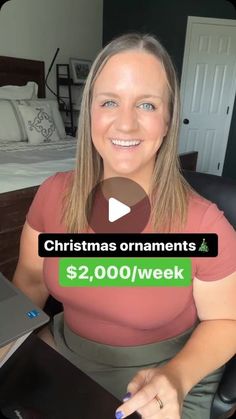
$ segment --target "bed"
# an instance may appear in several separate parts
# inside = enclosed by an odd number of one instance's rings
[[[64,171],[73,169],[75,160],[76,139],[66,136],[64,126],[55,100],[45,98],[44,69],[44,62],[11,57],[0,56],[0,87],[4,87],[0,92],[0,270],[7,278],[11,279],[17,263],[20,236],[26,213],[39,185],[49,176],[58,171]],[[37,115],[36,123],[30,126],[25,123],[33,120],[32,116],[36,116],[35,111]],[[51,130],[51,118],[56,126]],[[5,88],[10,85],[17,87]]]

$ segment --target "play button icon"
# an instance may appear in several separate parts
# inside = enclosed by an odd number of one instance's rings
[[[95,186],[89,195],[86,205],[86,213],[87,219],[90,229],[96,233],[141,233],[145,228],[149,220],[151,210],[149,198],[141,186],[135,182],[127,178],[119,177],[113,177],[100,182],[100,183]]]
[[[113,197],[109,198],[109,211],[108,218],[110,222],[114,222],[128,214],[131,210],[131,208],[125,204],[115,198],[111,198]]]

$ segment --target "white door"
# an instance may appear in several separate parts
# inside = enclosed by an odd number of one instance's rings
[[[181,95],[182,101],[180,143],[179,149],[181,153],[189,151],[198,151],[197,171],[214,174],[221,175],[225,156],[236,88],[236,20],[227,20],[203,18],[189,17],[186,38],[183,69],[181,83]]]

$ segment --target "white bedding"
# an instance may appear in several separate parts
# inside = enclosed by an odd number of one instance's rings
[[[75,164],[76,142],[74,138],[70,137],[55,143],[54,142],[37,145],[32,145],[22,142],[14,142],[2,143],[0,146],[0,193],[6,192],[10,191],[38,185],[42,183],[49,176],[59,171],[65,171],[73,169]]]
[[[72,147],[74,147],[76,140],[72,137],[68,137],[63,140],[60,140],[52,142],[37,144],[29,144],[28,142],[24,141],[18,142],[20,141],[11,141],[1,142],[0,145],[0,152],[30,151],[32,150],[36,151],[40,150],[44,150],[57,149],[57,150],[68,149]]]

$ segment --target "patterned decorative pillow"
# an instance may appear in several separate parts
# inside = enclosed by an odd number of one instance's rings
[[[46,105],[34,106],[22,105],[18,105],[18,107],[22,116],[27,134],[29,143],[37,145],[41,143],[55,141],[59,141],[60,139],[52,116],[52,112],[50,106],[45,104]]]
[[[65,127],[63,121],[63,120],[58,108],[58,104],[57,100],[45,98],[42,99],[40,98],[37,99],[21,101],[18,101],[19,105],[20,104],[31,106],[37,106],[46,105],[50,106],[55,125],[60,138],[65,140],[66,136]]]

